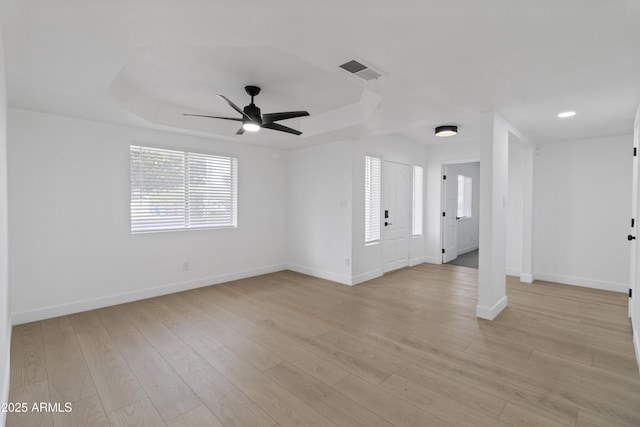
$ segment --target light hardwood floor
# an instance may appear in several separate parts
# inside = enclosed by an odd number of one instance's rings
[[[71,413],[8,414],[7,426],[301,426],[501,426],[640,426],[640,379],[633,351],[626,295],[548,283],[522,284],[513,278],[508,279],[508,308],[492,323],[475,318],[477,270],[462,267],[421,264],[352,288],[291,272],[283,272],[19,326],[13,328],[10,401],[15,402],[72,402]]]

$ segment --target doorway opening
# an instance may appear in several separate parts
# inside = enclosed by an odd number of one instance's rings
[[[476,161],[443,165],[442,172],[442,216],[441,220],[442,244],[442,264],[458,265],[477,269],[479,264],[479,211],[480,163]]]

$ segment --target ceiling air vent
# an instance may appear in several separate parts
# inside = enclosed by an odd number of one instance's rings
[[[375,80],[382,76],[381,72],[368,65],[365,65],[362,61],[353,59],[339,66],[339,67],[360,78],[366,81],[370,81]]]

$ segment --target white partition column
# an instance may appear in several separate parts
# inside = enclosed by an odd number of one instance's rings
[[[506,241],[507,219],[506,203],[508,176],[508,151],[509,129],[508,123],[498,114],[492,112],[484,114],[483,123],[483,130],[480,143],[480,157],[481,161],[480,176],[480,229],[479,272],[477,317],[492,320],[507,306],[505,269],[506,265]]]
[[[534,243],[533,238],[534,234],[533,225],[533,176],[535,153],[535,147],[532,143],[524,148],[524,155],[522,167],[523,169],[523,186],[522,190],[523,204],[523,225],[522,248],[522,267],[520,277],[520,282],[532,283],[534,279],[534,262],[533,251]]]

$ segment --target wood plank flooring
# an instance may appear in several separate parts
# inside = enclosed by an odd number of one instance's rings
[[[15,402],[49,402],[72,403],[72,412],[8,413],[7,426],[214,426],[508,426],[640,426],[640,378],[633,350],[626,295],[550,283],[521,284],[514,278],[507,279],[508,306],[494,322],[476,319],[477,270],[458,266],[421,264],[354,287],[345,286],[287,271],[14,327],[12,339],[10,401]]]

